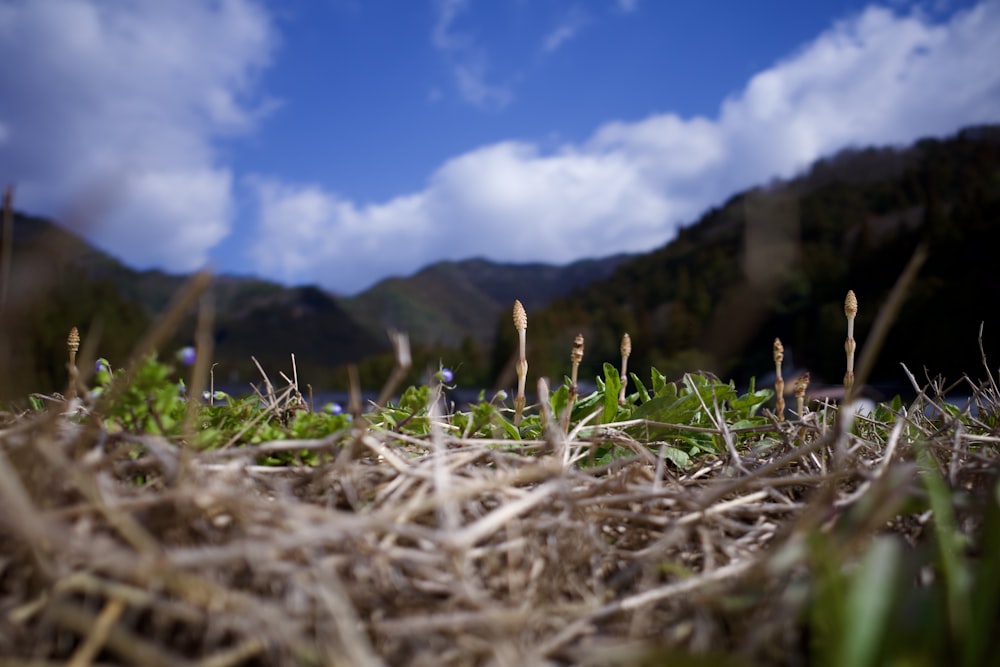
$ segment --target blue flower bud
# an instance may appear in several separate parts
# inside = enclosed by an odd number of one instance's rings
[[[176,356],[178,361],[185,366],[190,366],[194,364],[197,356],[195,348],[191,346],[186,346],[177,351]]]

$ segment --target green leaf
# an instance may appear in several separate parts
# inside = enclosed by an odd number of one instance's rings
[[[766,388],[734,398],[730,402],[730,408],[740,417],[747,417],[755,415],[762,405],[766,404],[773,397],[773,391]]]
[[[637,407],[632,413],[631,418],[675,424],[693,425],[699,412],[703,411],[702,403],[711,408],[716,400],[720,402],[731,400],[735,395],[735,390],[731,385],[719,383],[709,384],[704,376],[686,376],[684,381],[686,390],[680,397],[676,395],[676,387],[672,384],[667,387],[674,387],[674,392],[665,387],[661,395]]]
[[[636,388],[640,398],[641,402],[645,403],[652,399],[645,386],[639,378],[634,372],[630,372],[629,375]]]
[[[687,452],[669,445],[665,445],[662,447],[663,457],[681,469],[686,469],[690,467],[691,463],[691,457]]]
[[[917,452],[917,462],[921,472],[921,479],[928,493],[933,516],[934,534],[944,580],[950,626],[956,637],[961,637],[968,624],[969,600],[971,579],[967,561],[963,558],[963,548],[951,501],[949,489],[938,469],[927,442],[918,440],[913,444]]]
[[[880,538],[875,541],[865,554],[858,570],[854,572],[848,589],[844,607],[844,617],[841,622],[844,633],[838,647],[839,659],[835,663],[855,667],[864,667],[877,665],[881,641],[893,633],[885,632],[897,586],[897,573],[900,569],[901,551],[899,542],[893,538]]]
[[[603,398],[603,393],[599,391],[594,391],[586,397],[577,400],[575,411],[573,412],[580,411],[588,413],[596,408]]]
[[[963,664],[968,666],[986,664],[986,656],[992,642],[995,647],[995,621],[1000,610],[1000,482],[995,482],[991,493],[984,498],[985,507],[981,541],[982,549],[972,589],[972,621],[967,639]]]
[[[569,403],[569,385],[563,384],[550,395],[550,403],[553,415],[555,415],[557,419],[561,419],[563,414]]]
[[[508,437],[513,440],[521,440],[520,430],[515,425],[500,414],[496,414],[495,418]]]
[[[674,393],[676,396],[676,387],[671,383],[667,382],[665,376],[654,367],[650,369],[651,375],[651,382],[654,396],[660,397],[666,390],[668,386],[673,388]]]
[[[618,396],[621,386],[620,376],[617,368],[609,363],[605,362],[603,366],[605,380],[604,385],[605,385],[603,402],[603,409],[599,419],[601,424],[606,424],[615,421],[618,410]]]

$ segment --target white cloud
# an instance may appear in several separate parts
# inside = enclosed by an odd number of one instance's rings
[[[470,45],[471,39],[465,35],[453,32],[453,24],[458,16],[467,9],[468,4],[467,0],[437,0],[437,19],[432,34],[432,40],[437,49],[448,50],[466,48]]]
[[[550,53],[555,51],[568,41],[577,35],[582,28],[588,23],[589,19],[588,15],[578,8],[574,8],[567,14],[562,19],[553,30],[549,32],[543,40],[542,49],[545,52]]]
[[[564,153],[542,157],[531,144],[504,142],[459,156],[437,169],[425,191],[364,208],[316,186],[294,186],[267,179],[252,180],[260,206],[260,231],[253,258],[266,273],[291,281],[309,278],[341,292],[357,290],[372,282],[372,276],[406,273],[422,267],[428,257],[458,259],[495,252],[522,260],[568,261],[592,252],[594,244],[644,249],[668,232],[663,222],[676,204],[650,189],[649,184],[618,155],[584,154],[569,149]],[[629,209],[628,220],[621,220],[622,209]]]
[[[454,24],[457,20],[468,8],[468,0],[436,0],[437,19],[431,34],[432,44],[448,58],[459,96],[467,103],[483,110],[497,110],[506,106],[513,100],[513,89],[508,85],[488,81],[488,57],[485,50],[470,34],[457,31]]]
[[[140,265],[187,271],[205,263],[208,251],[229,231],[233,214],[231,174],[214,155],[217,139],[251,130],[269,105],[251,100],[256,74],[268,64],[275,38],[268,16],[255,0],[129,2],[122,0],[11,0],[0,7],[0,62],[17,65],[0,68],[0,126],[6,127],[6,140],[0,143],[0,179],[18,183],[18,207],[80,223],[105,248]]]
[[[513,100],[513,93],[509,86],[487,83],[486,67],[482,58],[468,57],[462,62],[456,63],[453,68],[458,90],[462,98],[468,103],[482,109],[500,109],[508,105]]]
[[[637,122],[611,122],[597,129],[588,141],[546,153],[531,143],[501,142],[454,157],[434,171],[422,191],[364,207],[317,186],[296,186],[262,178],[254,183],[260,205],[260,233],[256,254],[262,270],[292,281],[315,281],[340,292],[355,291],[388,274],[404,275],[433,260],[484,255],[498,260],[559,262],[627,250],[648,250],[670,239],[678,224],[693,221],[702,211],[740,189],[800,170],[817,158],[848,145],[910,141],[920,136],[950,133],[964,125],[1000,121],[1000,37],[1000,2],[989,0],[938,25],[918,13],[902,16],[874,6],[830,28],[795,54],[753,77],[744,88],[724,101],[716,118],[685,118],[672,114],[658,114]]]

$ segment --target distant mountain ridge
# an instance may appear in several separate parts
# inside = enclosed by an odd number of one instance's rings
[[[433,264],[411,276],[390,278],[353,297],[338,297],[312,285],[289,287],[252,277],[217,275],[210,288],[215,316],[215,355],[221,380],[241,381],[258,374],[251,355],[269,371],[289,369],[291,354],[321,382],[328,382],[339,367],[388,351],[386,328],[406,331],[415,345],[450,347],[469,339],[486,348],[493,342],[499,312],[518,298],[536,308],[593,280],[606,277],[627,256],[621,255],[600,260],[585,260],[562,267],[543,264],[500,264],[481,259]],[[150,321],[163,310],[188,277],[155,270],[134,270],[55,223],[40,217],[18,214],[14,216],[14,247],[45,246],[47,254],[36,269],[43,275],[56,265],[78,269],[77,284],[86,279],[113,286],[123,301],[139,305]],[[193,340],[194,312],[174,340],[177,346]],[[130,341],[137,333],[130,329]]]
[[[373,332],[383,332],[388,328],[406,331],[414,341],[439,346],[456,346],[469,337],[479,345],[492,346],[500,313],[510,309],[515,299],[520,299],[527,309],[536,309],[593,281],[606,278],[631,255],[621,254],[600,259],[587,259],[560,266],[539,263],[523,264],[498,263],[479,258],[462,261],[435,263],[406,278],[394,277],[381,281],[356,297],[343,298],[339,301],[353,317]]]

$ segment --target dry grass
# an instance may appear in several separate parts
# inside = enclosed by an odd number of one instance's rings
[[[112,433],[70,422],[56,412],[12,420],[0,433],[0,653],[11,664],[272,665],[578,665],[637,664],[678,651],[731,656],[739,664],[806,664],[808,639],[803,611],[807,595],[807,535],[819,530],[847,545],[885,531],[903,532],[913,542],[921,541],[927,518],[896,513],[896,499],[918,485],[910,444],[917,436],[934,442],[936,460],[957,488],[980,484],[995,471],[995,438],[924,416],[935,397],[921,396],[888,434],[862,417],[849,432],[813,413],[809,421],[777,423],[735,461],[717,457],[683,474],[656,457],[657,443],[635,443],[617,426],[584,428],[570,440],[553,430],[547,441],[517,442],[452,439],[441,429],[426,439],[368,429],[333,435],[326,440],[285,442],[196,454],[163,439]],[[320,468],[265,467],[254,464],[263,452],[309,448],[356,452]],[[638,456],[591,470],[565,463],[595,443],[610,439],[634,448]],[[979,387],[980,414],[998,410],[991,388]]]

